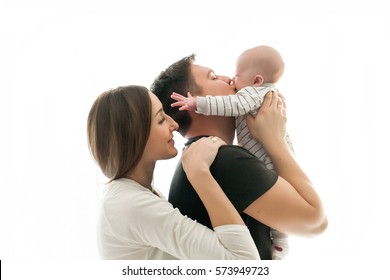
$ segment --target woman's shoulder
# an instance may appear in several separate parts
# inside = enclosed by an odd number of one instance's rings
[[[116,208],[119,207],[123,207],[130,208],[137,207],[136,205],[140,202],[150,199],[161,199],[154,194],[148,189],[144,187],[135,181],[127,178],[121,178],[123,179],[118,179],[111,182],[107,185],[103,193],[103,200],[105,205]]]
[[[107,185],[102,198],[102,206],[107,215],[119,216],[128,218],[133,217],[139,218],[142,213],[148,208],[155,210],[154,207],[162,207],[167,203],[166,199],[158,196],[136,182],[129,179],[120,179],[113,181]],[[124,213],[128,213],[125,216]]]
[[[114,180],[107,184],[104,190],[104,195],[107,196],[117,196],[118,194],[133,193],[138,193],[138,192],[142,193],[143,191],[147,191],[144,187],[135,181],[130,179],[125,178],[122,178]]]

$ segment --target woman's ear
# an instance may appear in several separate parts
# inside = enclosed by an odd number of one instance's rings
[[[264,83],[264,79],[263,76],[258,74],[257,76],[256,74],[254,81],[254,85],[259,86],[260,86]]]

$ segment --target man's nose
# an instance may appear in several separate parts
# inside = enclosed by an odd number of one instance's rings
[[[226,76],[218,76],[218,78],[222,80],[228,84],[230,85],[232,83],[232,79]]]

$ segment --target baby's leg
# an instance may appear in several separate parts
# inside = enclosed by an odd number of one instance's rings
[[[284,259],[287,254],[289,250],[288,235],[278,231],[271,229],[271,237],[273,241],[272,252],[272,259],[275,260],[280,260]]]

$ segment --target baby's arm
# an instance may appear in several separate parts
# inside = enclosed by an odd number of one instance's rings
[[[222,96],[209,96],[193,98],[190,94],[187,98],[174,92],[171,97],[177,101],[170,106],[175,107],[180,106],[179,110],[184,110],[195,111],[200,114],[208,115],[227,116],[240,116],[249,113],[255,114],[259,108],[263,100],[264,96],[269,90],[268,88],[245,87],[239,91],[234,95]]]

